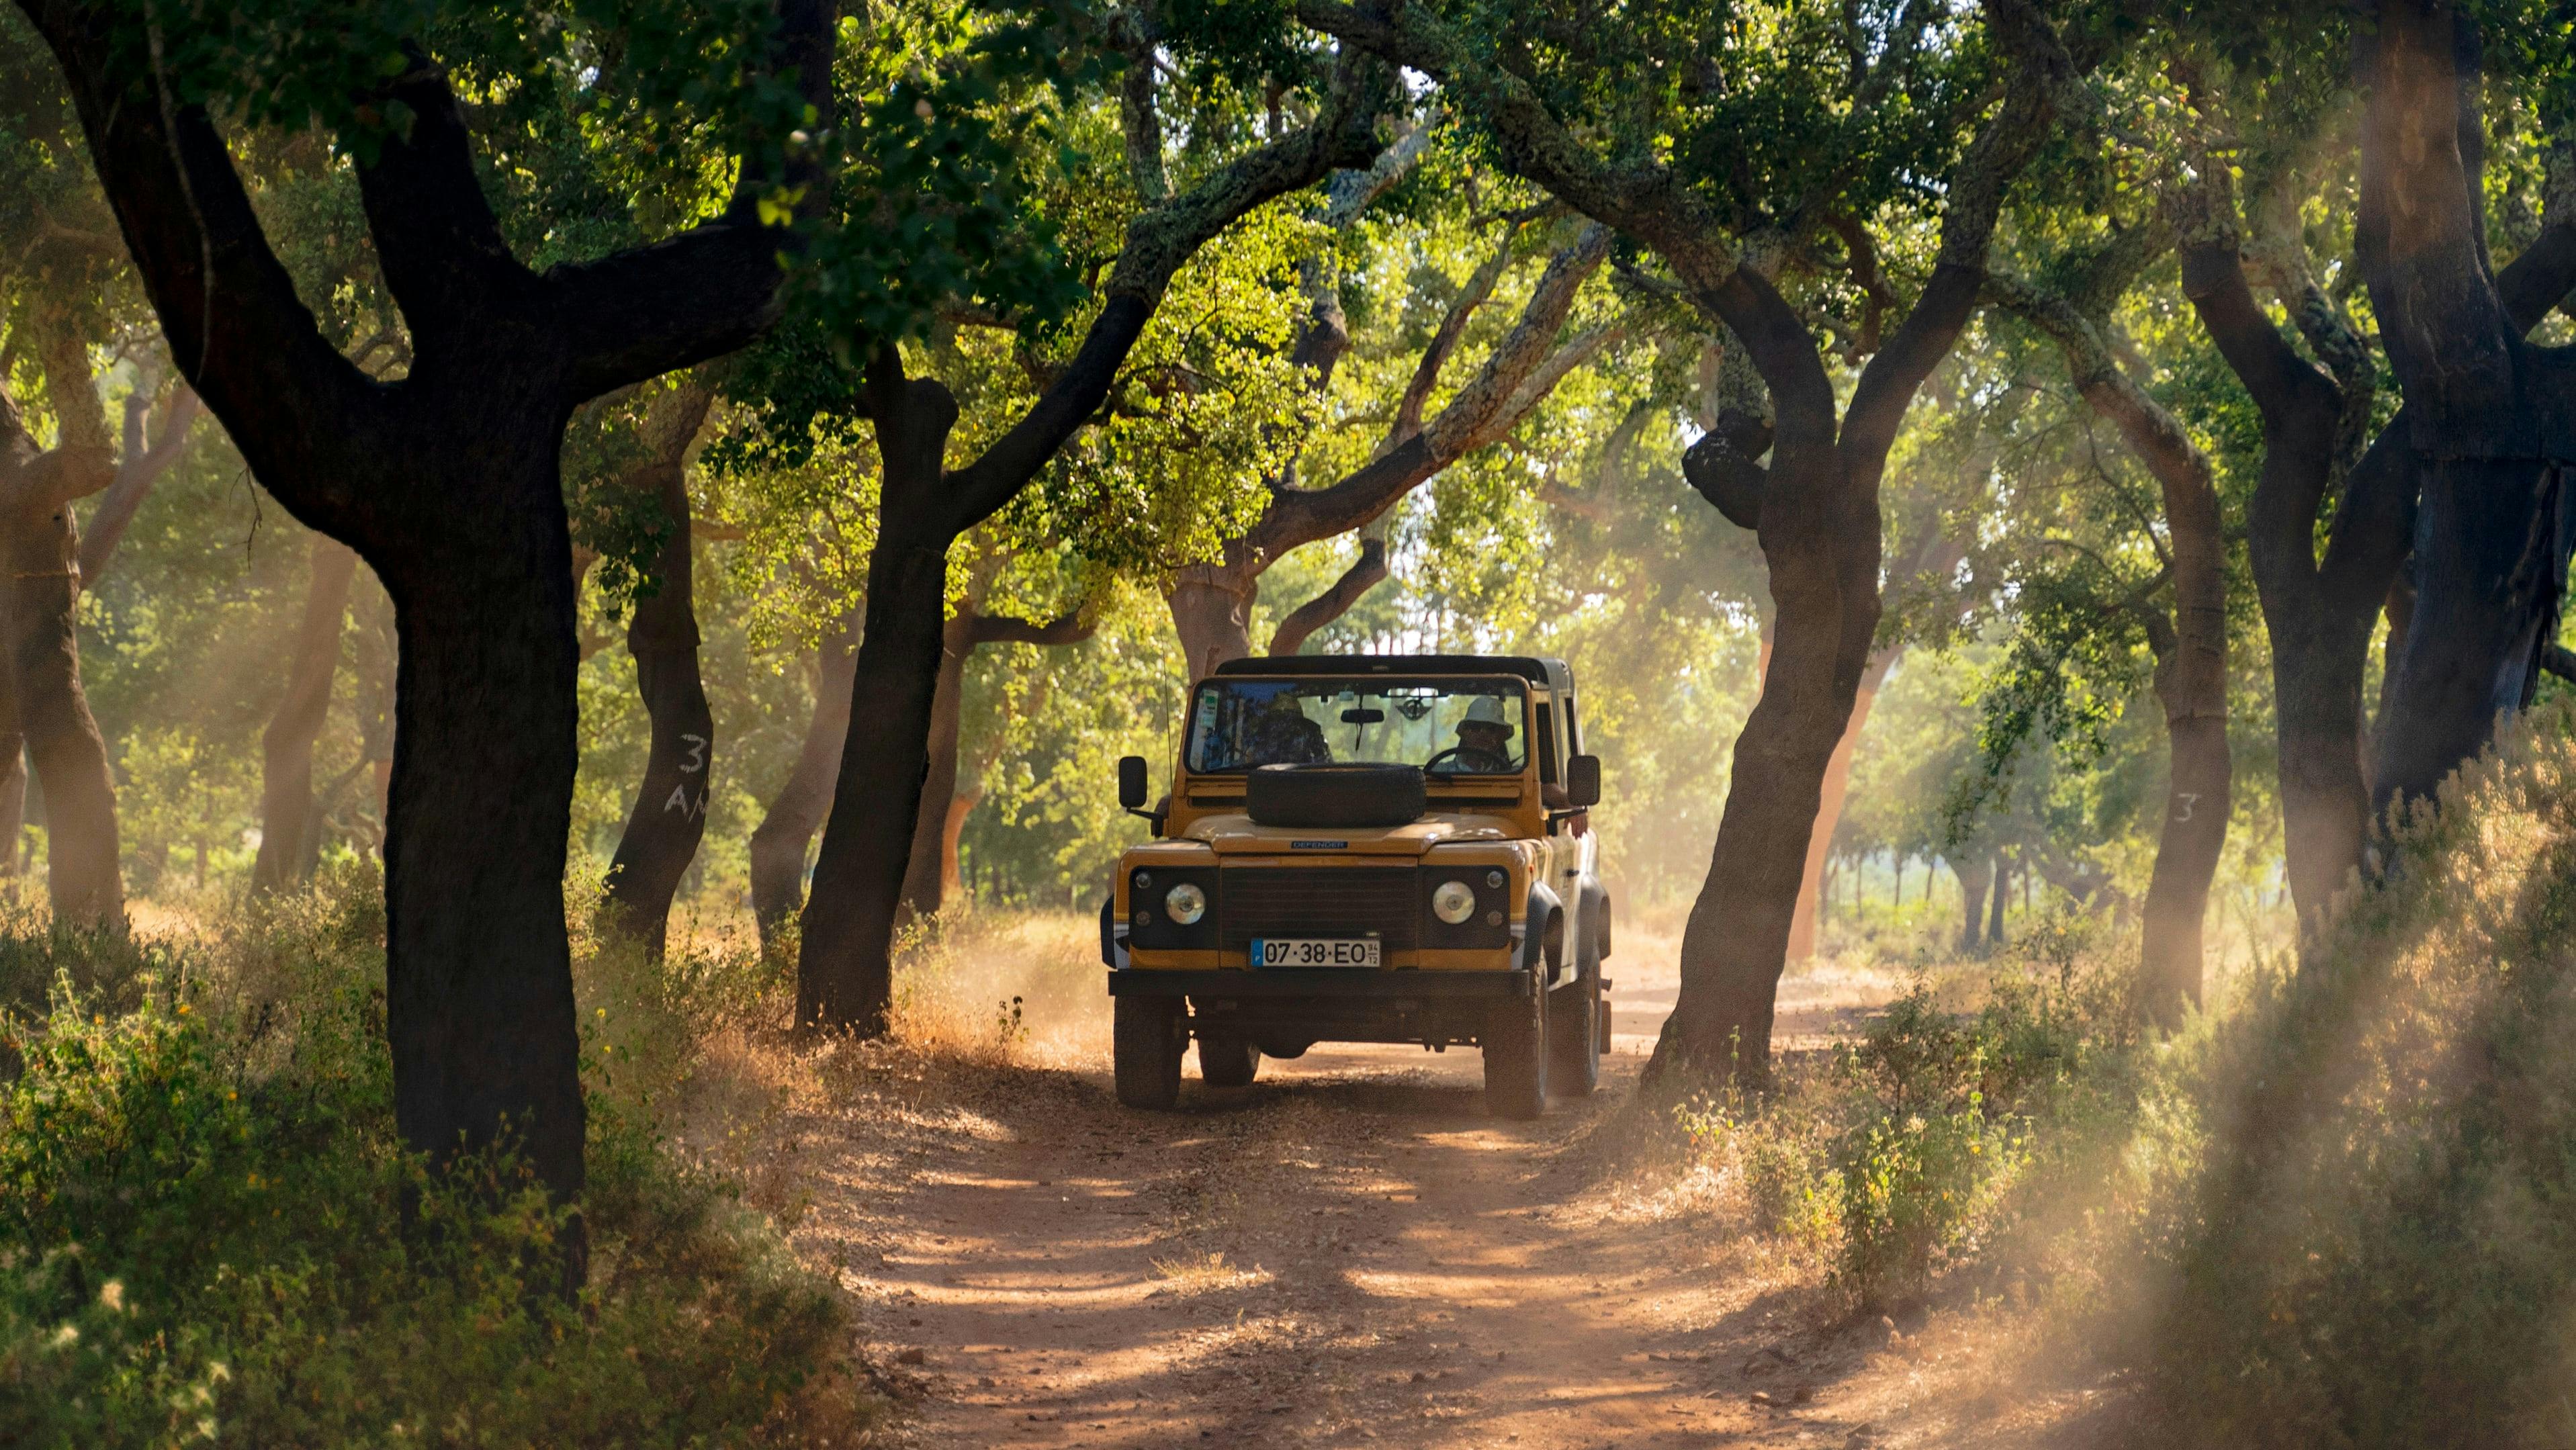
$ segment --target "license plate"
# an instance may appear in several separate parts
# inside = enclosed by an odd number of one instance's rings
[[[1250,945],[1250,965],[1255,968],[1337,967],[1376,968],[1382,966],[1381,940],[1376,938],[1347,939],[1255,938]]]

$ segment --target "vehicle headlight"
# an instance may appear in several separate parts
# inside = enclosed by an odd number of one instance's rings
[[[1464,881],[1452,880],[1441,884],[1432,895],[1432,905],[1435,916],[1442,922],[1453,926],[1465,923],[1474,913],[1477,903],[1475,891]]]
[[[1206,911],[1207,901],[1204,891],[1196,884],[1184,882],[1172,887],[1165,897],[1166,912],[1174,922],[1184,926],[1193,925],[1203,917]]]

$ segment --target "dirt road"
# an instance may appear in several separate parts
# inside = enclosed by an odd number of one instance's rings
[[[1718,1234],[1604,1174],[1601,1140],[1628,1094],[1672,991],[1669,967],[1621,963],[1616,1046],[1601,1093],[1526,1125],[1483,1115],[1477,1052],[1321,1046],[1294,1063],[1267,1062],[1253,1088],[1221,1092],[1189,1080],[1178,1113],[1132,1112],[1111,1099],[1105,1062],[970,1073],[891,1067],[858,1082],[879,1104],[850,1118],[823,1104],[793,1127],[808,1208],[799,1246],[839,1258],[913,1415],[906,1436],[923,1447],[1400,1444],[1418,1446],[1894,1445],[1923,1439],[1918,1398],[1952,1393],[1924,1359],[1924,1334],[1888,1346],[1883,1331],[1833,1326],[1800,1309],[1814,1273],[1741,1236]],[[1881,991],[1845,979],[1792,981],[1782,1025],[1791,1036],[1838,1032]]]

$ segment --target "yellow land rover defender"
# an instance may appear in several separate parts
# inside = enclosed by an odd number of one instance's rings
[[[1263,1055],[1294,1059],[1318,1040],[1478,1045],[1483,1051],[1485,1102],[1498,1117],[1537,1117],[1550,1093],[1591,1093],[1610,1034],[1602,963],[1610,951],[1610,911],[1585,810],[1599,798],[1599,761],[1583,752],[1574,680],[1563,661],[1513,657],[1304,656],[1228,662],[1192,690],[1176,777],[1164,803],[1149,812],[1146,761],[1120,761],[1121,804],[1151,822],[1157,839],[1124,852],[1101,916],[1101,945],[1114,1004],[1116,1093],[1133,1107],[1173,1107],[1188,1041],[1196,1038],[1202,1079],[1215,1086],[1249,1085]]]

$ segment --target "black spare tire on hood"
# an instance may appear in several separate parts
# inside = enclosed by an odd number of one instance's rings
[[[1309,764],[1264,766],[1249,773],[1245,805],[1252,820],[1263,825],[1304,828],[1401,826],[1419,820],[1426,811],[1425,779],[1421,768],[1398,764]]]

